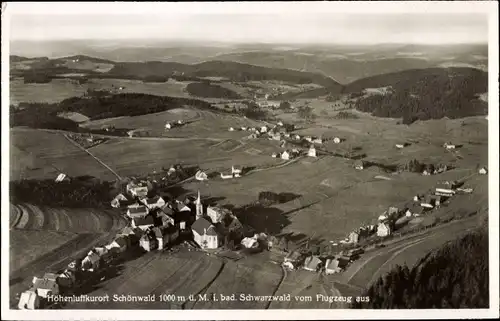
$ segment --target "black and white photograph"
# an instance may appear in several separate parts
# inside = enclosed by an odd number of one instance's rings
[[[448,318],[499,317],[498,267],[498,7],[495,1],[415,2],[297,2],[130,2],[2,3],[2,308],[10,319],[22,320],[76,318],[75,310],[82,314],[78,319],[215,319]]]

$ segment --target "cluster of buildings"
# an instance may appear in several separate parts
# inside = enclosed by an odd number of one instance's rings
[[[237,178],[241,177],[243,170],[241,167],[232,165],[234,166],[231,167],[231,172],[229,173],[220,172],[220,175],[222,179],[226,179]]]
[[[291,251],[284,259],[282,265],[289,270],[296,270],[301,268],[308,271],[329,274],[339,273],[346,269],[350,263],[357,259],[364,251],[360,248],[353,248],[355,249],[346,250],[334,255],[319,255],[310,254],[299,251]]]
[[[185,123],[183,122],[185,121],[179,120],[175,122],[167,122],[165,125],[165,130],[169,130],[176,127],[180,127],[184,125]]]
[[[68,134],[68,137],[84,148],[89,148],[100,144],[104,142],[106,140],[103,138],[97,138],[95,137],[91,134]]]

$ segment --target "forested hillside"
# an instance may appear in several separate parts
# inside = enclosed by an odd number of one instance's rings
[[[235,92],[231,90],[218,85],[212,84],[208,82],[194,82],[187,85],[186,89],[188,93],[194,96],[208,98],[213,98],[234,99],[241,99],[241,96]]]
[[[418,265],[411,269],[406,266],[399,266],[384,276],[380,278],[363,294],[370,297],[370,303],[354,303],[353,308],[380,309],[418,309],[441,308],[449,309],[462,308],[488,308],[489,304],[488,232],[486,226],[480,230],[469,234],[462,238],[448,244],[424,258]]]
[[[402,118],[406,125],[418,120],[437,119],[442,117],[455,118],[487,114],[487,103],[479,99],[478,95],[488,91],[488,78],[487,73],[471,68],[457,68],[412,70],[391,74],[376,76],[360,80],[346,86],[345,92],[357,97],[354,105],[356,109],[380,117]],[[384,88],[384,93],[371,93],[366,89],[379,89]]]

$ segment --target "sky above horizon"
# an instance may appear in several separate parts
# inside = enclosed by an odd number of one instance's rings
[[[336,13],[288,13],[284,14],[276,13],[263,14],[247,13],[225,14],[217,13],[201,14],[197,13],[155,14],[11,14],[10,40],[35,40],[39,41],[91,39],[102,40],[150,39],[157,40],[194,41],[212,41],[233,43],[328,43],[363,44],[390,43],[444,44],[459,43],[488,43],[488,15],[479,13],[391,13],[366,14]]]

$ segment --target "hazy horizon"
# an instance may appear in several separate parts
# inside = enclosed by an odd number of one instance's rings
[[[69,15],[35,14],[15,14],[11,15],[10,42],[35,41],[116,41],[121,43],[150,42],[209,43],[231,44],[336,45],[349,45],[410,44],[425,45],[488,44],[488,20],[486,15],[475,13],[468,14],[462,13],[445,14],[441,13],[353,14],[276,14],[255,14],[179,14],[173,15],[145,14],[73,14]]]

